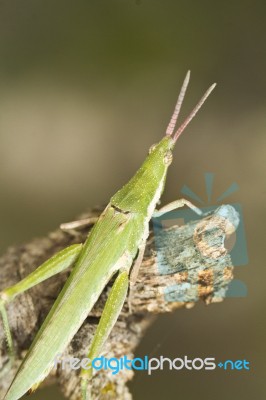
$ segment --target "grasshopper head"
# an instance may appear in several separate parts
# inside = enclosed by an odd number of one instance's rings
[[[175,130],[176,123],[185,95],[188,86],[190,75],[190,71],[188,71],[179,94],[177,102],[171,119],[168,125],[165,135],[162,140],[158,143],[153,145],[149,150],[150,158],[154,159],[154,165],[159,166],[161,163],[161,168],[167,169],[171,163],[173,158],[172,151],[177,140],[181,134],[185,129],[192,119],[197,113],[207,98],[215,87],[216,83],[211,86],[202,97],[198,103],[188,116],[176,131]]]
[[[123,209],[130,210],[137,212],[147,212],[151,216],[155,206],[160,198],[164,188],[168,168],[172,160],[172,150],[178,138],[201,107],[206,99],[214,88],[215,84],[210,87],[189,115],[177,130],[174,132],[176,123],[190,78],[190,72],[188,71],[181,89],[173,115],[167,128],[166,133],[162,140],[157,144],[153,145],[149,150],[149,154],[140,168],[130,181],[119,191],[112,197],[111,202]]]

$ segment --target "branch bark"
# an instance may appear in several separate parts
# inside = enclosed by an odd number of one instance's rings
[[[231,206],[221,206],[226,208],[227,218],[221,217],[221,207],[203,219],[191,221],[187,225],[175,226],[164,229],[161,219],[150,229],[150,235],[132,298],[132,311],[130,315],[127,302],[105,346],[103,354],[107,357],[127,357],[132,360],[134,351],[145,331],[153,320],[155,314],[168,312],[181,307],[191,308],[199,299],[208,304],[223,300],[229,283],[232,279],[232,265],[229,254],[224,246],[224,241],[232,226],[232,219],[237,222],[237,214]],[[24,355],[66,280],[70,272],[66,272],[56,276],[24,293],[7,306],[8,316],[16,349],[16,360],[14,366],[0,382],[0,398],[4,395]],[[59,229],[42,238],[35,239],[24,245],[9,248],[6,253],[0,260],[0,290],[14,284],[26,276],[44,261],[58,251],[71,244],[84,242],[88,232],[87,228],[77,231],[64,232]],[[113,375],[111,370],[99,370],[93,380],[92,397],[96,399],[101,393],[101,399],[119,399],[128,400],[132,398],[125,382],[133,378],[133,370],[121,370],[118,375]],[[96,305],[64,353],[63,357],[74,357],[83,358],[87,356],[88,348],[98,322],[110,288],[109,283]],[[45,380],[45,384],[58,383],[66,398],[73,400],[78,399],[80,394],[78,371],[63,370],[59,367]],[[8,360],[3,329],[0,324],[0,370]],[[79,218],[95,217],[99,215],[103,208],[99,207],[91,210]],[[228,224],[228,212],[231,216],[231,220]]]

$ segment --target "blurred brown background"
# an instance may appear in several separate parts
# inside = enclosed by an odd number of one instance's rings
[[[146,155],[150,145],[159,140],[164,132],[175,103],[180,86],[187,69],[192,69],[192,77],[182,114],[186,114],[210,84],[217,80],[218,87],[176,146],[163,201],[167,202],[180,197],[180,190],[185,183],[205,200],[204,172],[215,172],[214,200],[233,182],[238,182],[240,190],[226,199],[229,203],[238,202],[242,204],[248,245],[249,265],[236,268],[236,276],[248,285],[248,296],[243,299],[226,299],[223,303],[206,307],[200,304],[191,310],[182,310],[170,315],[161,316],[149,331],[137,352],[140,357],[145,355],[177,357],[187,355],[194,358],[212,356],[218,359],[248,359],[251,364],[251,371],[165,371],[148,376],[140,371],[130,386],[135,399],[185,398],[190,399],[264,399],[266,392],[265,367],[265,291],[266,268],[262,247],[265,236],[266,76],[266,32],[265,21],[266,5],[264,1],[233,0],[229,2],[157,0],[75,1],[11,1],[0,3],[0,185],[1,191],[0,224],[0,245],[2,254],[8,246],[27,241],[36,236],[41,236],[93,205],[106,203],[111,195],[132,176]],[[61,398],[57,388],[38,391],[31,399]]]

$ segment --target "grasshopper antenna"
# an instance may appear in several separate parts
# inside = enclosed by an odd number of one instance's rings
[[[172,135],[175,128],[176,124],[181,108],[185,95],[189,83],[190,77],[190,70],[188,70],[181,89],[179,95],[174,111],[174,112],[167,128],[166,132],[166,136],[170,136]]]
[[[198,103],[189,115],[177,130],[174,135],[173,138],[174,143],[176,142],[179,137],[185,129],[190,122],[194,117],[202,106],[215,87],[216,85],[216,83],[210,86],[210,87],[205,93]],[[183,88],[182,86],[181,93]]]

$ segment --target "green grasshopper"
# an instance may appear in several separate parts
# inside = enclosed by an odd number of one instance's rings
[[[129,182],[125,185],[111,198],[109,203],[91,230],[84,244],[71,245],[53,256],[20,282],[0,292],[0,309],[8,346],[10,358],[10,363],[14,358],[14,349],[5,306],[19,294],[69,267],[74,266],[71,273],[59,295],[37,334],[18,370],[3,400],[16,400],[22,397],[25,393],[35,390],[53,368],[56,356],[63,352],[88,315],[104,288],[113,276],[117,275],[109,295],[89,350],[88,359],[92,360],[99,355],[118,317],[126,298],[128,290],[136,280],[139,268],[141,264],[149,231],[149,222],[153,216],[157,216],[185,205],[200,213],[198,209],[185,199],[174,201],[157,211],[155,209],[164,189],[168,168],[172,160],[172,151],[178,138],[201,107],[215,86],[215,83],[210,87],[190,114],[174,133],[176,123],[190,78],[189,70],[182,86],[175,109],[165,134],[159,143],[152,146],[146,159],[140,168]],[[92,377],[92,368],[81,369],[80,375],[82,399],[87,400],[90,396],[90,381]]]

